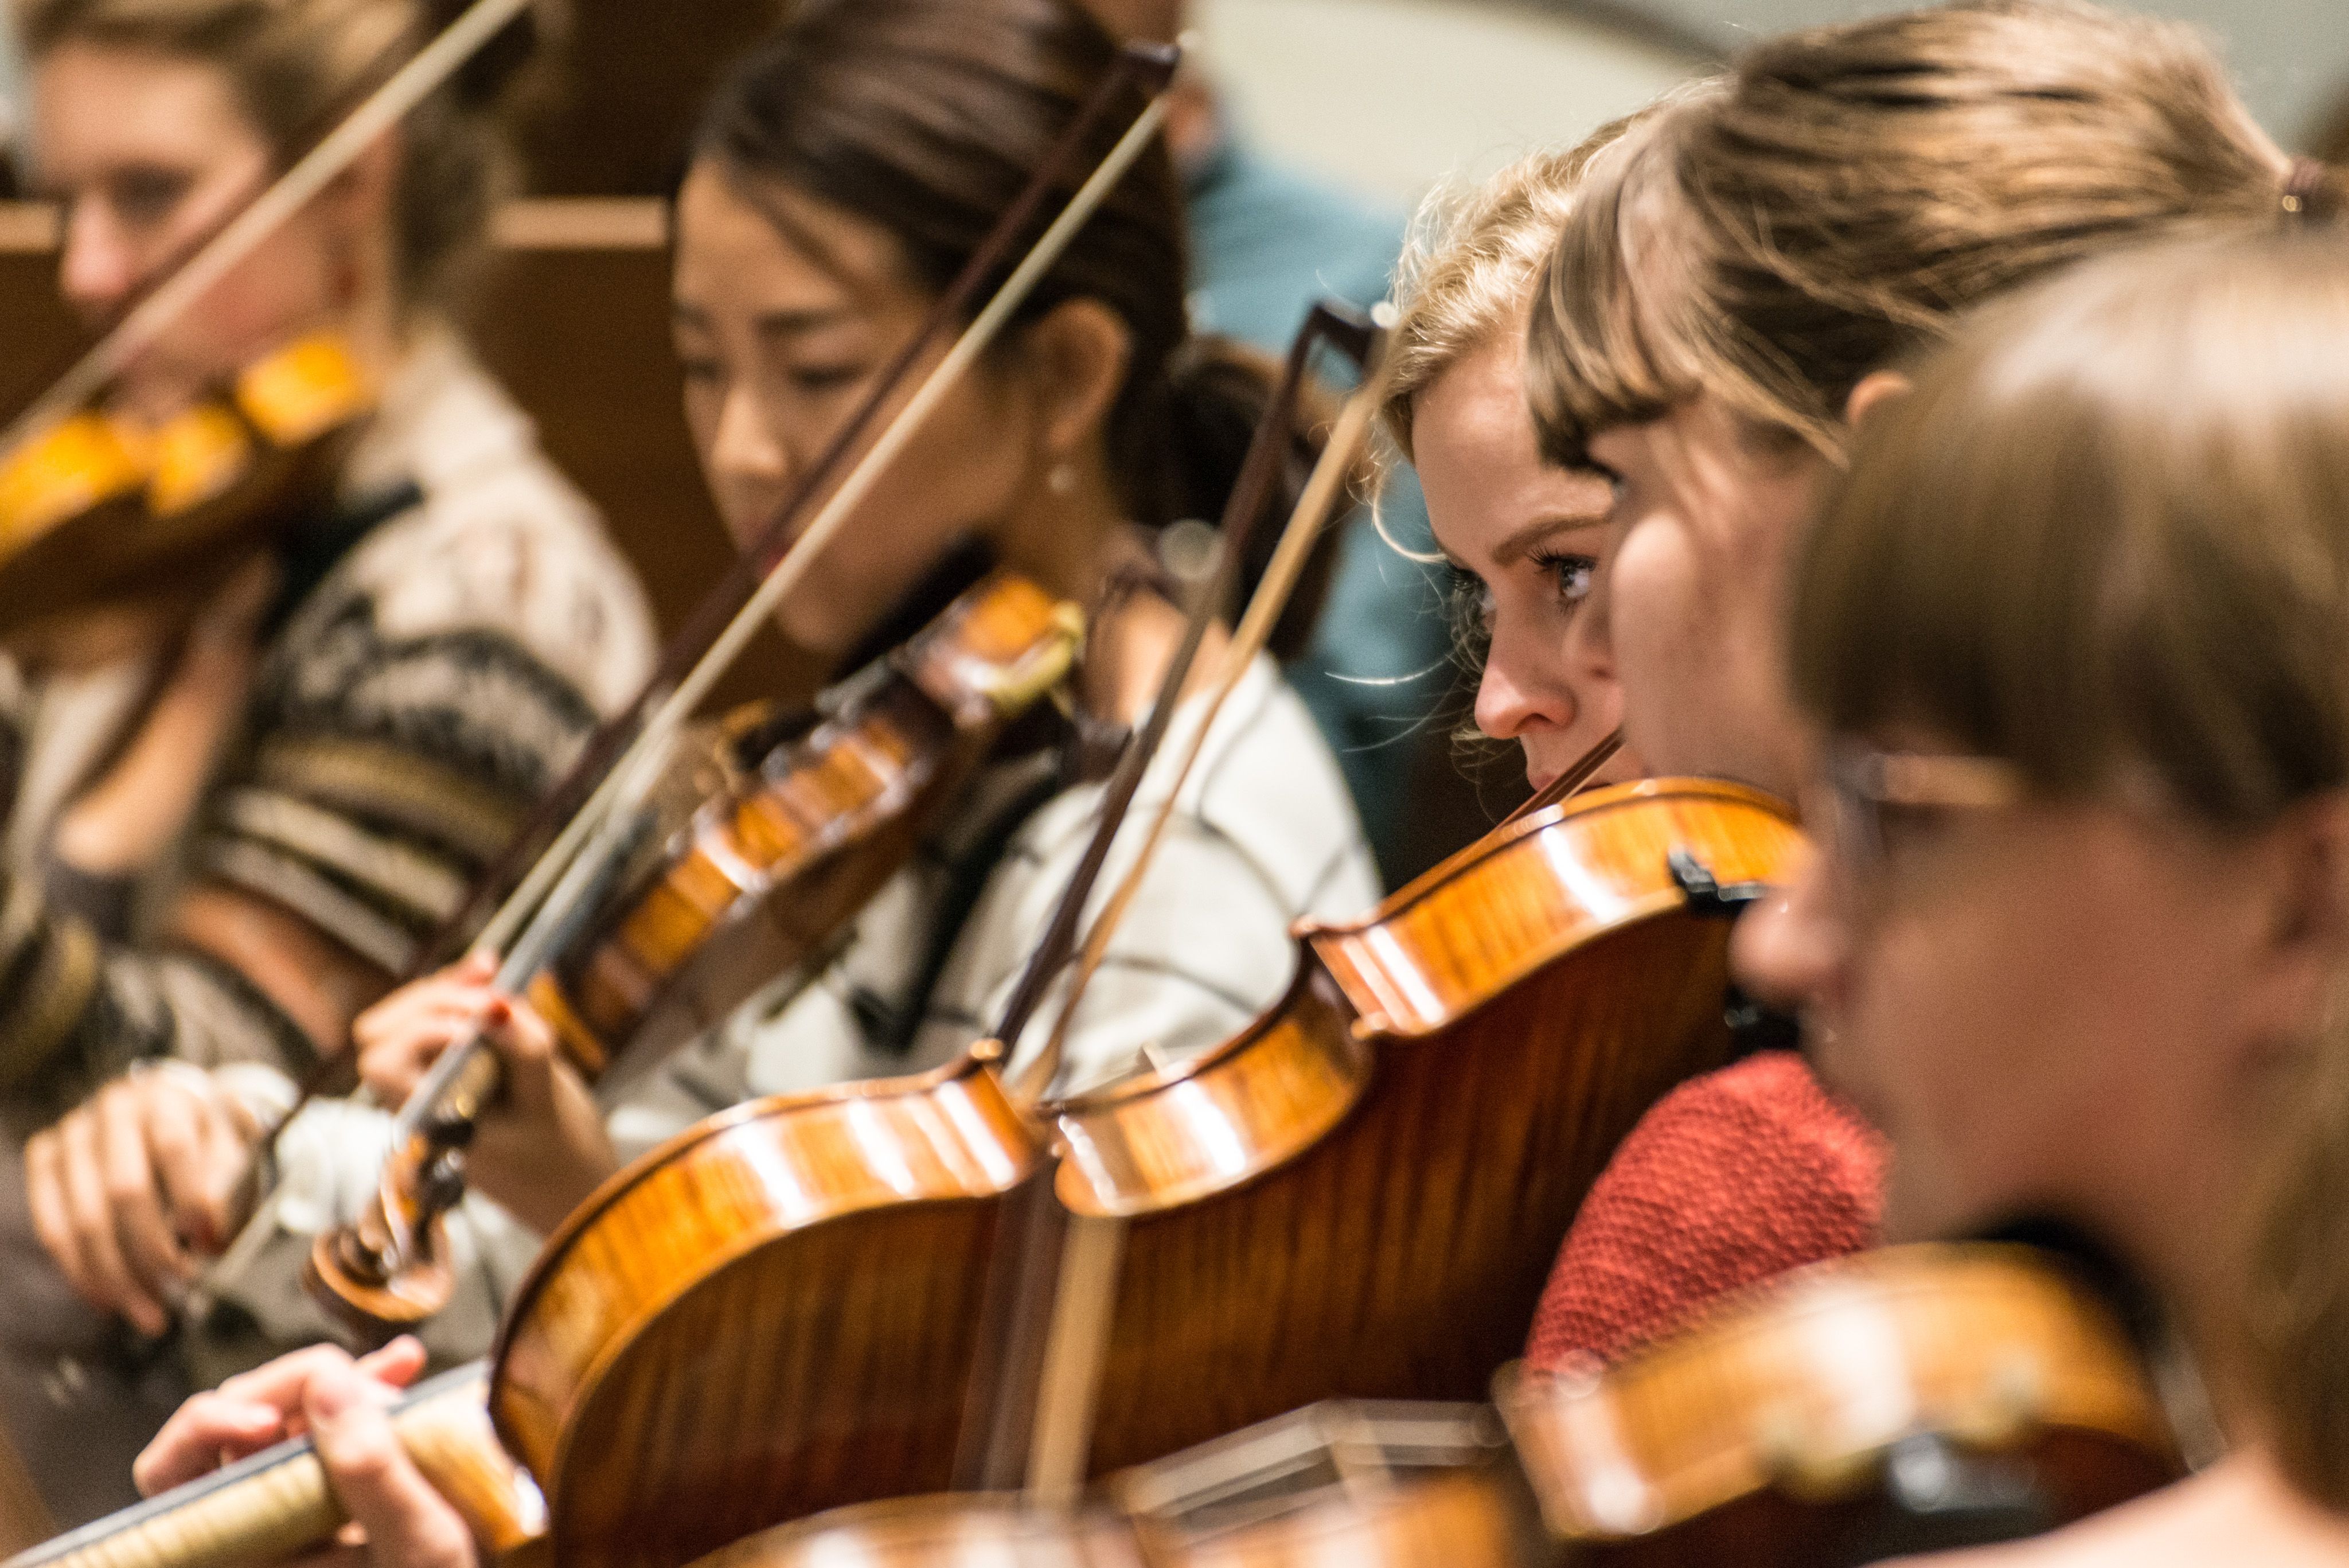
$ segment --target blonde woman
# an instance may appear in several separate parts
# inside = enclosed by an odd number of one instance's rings
[[[1622,692],[1589,604],[1609,565],[1611,489],[1597,472],[1550,466],[1539,454],[1525,394],[1525,334],[1537,276],[1571,209],[1585,166],[1645,116],[1609,126],[1573,151],[1535,156],[1502,173],[1467,201],[1431,209],[1406,266],[1394,390],[1383,413],[1393,446],[1419,469],[1436,538],[1456,583],[1462,648],[1479,675],[1474,719],[1483,735],[1519,745],[1530,784],[1537,790],[1622,722]],[[1869,1130],[1819,1088],[1788,1052],[1764,1052],[1673,1093],[1650,1118],[1642,1146],[1668,1147],[1675,1160],[1633,1159],[1610,1171],[1533,1326],[1526,1352],[1532,1366],[1551,1370],[1586,1356],[1608,1357],[1662,1326],[1675,1290],[1719,1289],[1860,1247],[1875,1234],[1881,1150]],[[1694,1193],[1681,1186],[1694,1149],[1737,1179]],[[1656,1212],[1703,1213],[1706,1224],[1661,1232],[1644,1221]],[[1635,777],[1645,770],[1629,747],[1604,770],[1602,781]]]
[[[460,77],[222,280],[120,378],[116,400],[132,417],[162,417],[245,362],[305,330],[338,330],[382,384],[381,407],[343,468],[334,505],[186,627],[135,618],[79,626],[70,658],[22,649],[21,764],[8,818],[6,920],[0,925],[0,1071],[9,1144],[0,1215],[10,1302],[0,1399],[59,1516],[75,1519],[118,1500],[124,1460],[168,1407],[179,1346],[155,1346],[202,1255],[224,1244],[233,1203],[222,1179],[318,1054],[343,1049],[351,1019],[388,986],[595,723],[647,673],[651,628],[636,583],[589,507],[541,455],[530,422],[478,365],[451,321],[503,176],[500,68],[489,62]],[[19,0],[37,187],[65,210],[60,288],[76,310],[100,318],[311,137],[398,49],[419,43],[431,23],[424,0]],[[15,1148],[31,1136],[20,1189]]]
[[[1808,1009],[1823,1073],[1868,1110],[1894,1145],[1888,1225],[1902,1238],[1968,1233],[2023,1215],[2063,1221],[2108,1247],[2152,1289],[2214,1388],[2236,1452],[2193,1480],[2052,1538],[1978,1559],[2052,1568],[2255,1563],[2268,1568],[2349,1563],[2340,1316],[2344,1045],[2333,1013],[2349,960],[2349,253],[2333,235],[2183,244],[2095,264],[1985,315],[1859,432],[1851,473],[1800,555],[1790,615],[1794,699],[1826,737],[1808,790],[1821,852],[1794,889],[1740,930],[1742,972]],[[2278,1129],[2301,1125],[2271,1218],[2258,1219]]]

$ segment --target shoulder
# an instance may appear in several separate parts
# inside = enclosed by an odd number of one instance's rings
[[[1356,914],[1376,898],[1378,888],[1363,833],[1342,775],[1311,716],[1269,658],[1260,655],[1216,712],[1191,771],[1176,794],[1166,838],[1152,868],[1154,898],[1164,898],[1177,881],[1198,884],[1199,905],[1258,893],[1284,922],[1306,914]],[[1092,785],[1063,793],[1036,815],[1019,838],[1019,848],[1041,864],[1073,863],[1090,833],[1102,790]],[[1139,790],[1132,814],[1138,822],[1164,805],[1205,709],[1195,696],[1178,715]]]
[[[1877,1135],[1826,1091],[1793,1053],[1764,1053],[1683,1085],[1651,1107],[1618,1150],[1582,1206],[1557,1259],[1528,1347],[1528,1358],[1547,1365],[1577,1352],[1609,1359],[1683,1324],[1713,1298],[1803,1264],[1850,1252],[1872,1242],[1880,1214],[1883,1147]]]
[[[609,710],[627,699],[650,668],[655,646],[651,618],[634,572],[608,537],[595,509],[544,457],[530,421],[451,335],[433,332],[422,340],[393,379],[376,421],[346,468],[344,493],[354,500],[412,481],[425,500],[371,533],[336,569],[309,602],[320,610],[364,600],[382,639],[397,645],[448,637],[491,637],[512,645],[564,680],[596,709]]]
[[[1296,326],[1294,302],[1333,292],[1365,306],[1383,297],[1401,249],[1406,220],[1305,172],[1264,157],[1241,139],[1226,145],[1193,186],[1194,282],[1207,317],[1202,328],[1283,343]]]

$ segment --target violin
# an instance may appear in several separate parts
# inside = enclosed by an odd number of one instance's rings
[[[1614,1367],[1563,1376],[1506,1370],[1496,1381],[1498,1407],[1327,1402],[1106,1480],[1081,1503],[1056,1508],[1009,1496],[928,1497],[848,1508],[761,1533],[703,1560],[696,1568],[977,1568],[983,1564],[1302,1568],[1334,1562],[1412,1568],[1537,1568],[1557,1563],[1646,1568],[1832,1568],[2044,1532],[2163,1485],[2183,1473],[2176,1446],[2141,1359],[2112,1305],[2059,1257],[2012,1244],[1907,1246],[1816,1264],[1720,1303],[1705,1323]]]
[[[297,1438],[274,1446],[214,1472],[74,1531],[9,1560],[4,1568],[124,1568],[132,1564],[170,1564],[176,1568],[243,1568],[277,1561],[326,1539],[347,1521],[308,1438]],[[484,1369],[478,1363],[445,1373],[411,1388],[392,1408],[392,1429],[424,1475],[464,1519],[487,1559],[509,1558],[543,1537],[543,1506],[536,1488],[495,1443],[484,1415]]]
[[[909,852],[922,825],[957,794],[1009,722],[1061,685],[1072,667],[1085,630],[1081,609],[1000,570],[957,599],[935,623],[859,677],[811,732],[772,751],[750,782],[703,805],[657,875],[591,939],[546,968],[528,994],[591,1080],[627,1044],[653,1059],[719,1022],[756,988],[805,961],[864,903]],[[885,853],[853,852],[885,839]]]
[[[1336,1562],[1368,1568],[1532,1568],[1553,1556],[1537,1508],[1490,1409],[1475,1406],[1330,1401],[1112,1479],[1090,1502],[1059,1509],[1006,1494],[900,1500],[851,1507],[764,1532],[699,1561],[698,1568],[975,1568],[1013,1563],[1023,1568],[1300,1568]]]
[[[2152,1383],[2115,1306],[2064,1260],[2024,1246],[1967,1243],[1899,1247],[1811,1265],[1719,1303],[1704,1322],[1607,1370],[1531,1376],[1511,1367],[1495,1379],[1498,1411],[1465,1405],[1326,1402],[1105,1480],[1081,1501],[1058,1506],[1005,1493],[911,1497],[841,1508],[737,1540],[695,1568],[1309,1568],[1331,1562],[1404,1568],[1537,1568],[1560,1562],[1658,1568],[1832,1568],[2053,1530],[2178,1479],[2184,1468]],[[266,1558],[318,1538],[339,1521],[301,1443],[263,1454],[0,1565],[5,1568],[139,1563],[181,1568]],[[491,1546],[543,1545],[535,1492],[486,1445],[476,1367],[411,1394],[396,1423],[404,1441]],[[994,1129],[962,1147],[1016,1153],[999,1177],[1033,1182],[1032,1144],[988,1088],[989,1062],[882,1094],[874,1127],[922,1105],[938,1151],[946,1127]],[[846,1100],[875,1097],[865,1085],[802,1100],[802,1110],[832,1101],[803,1130],[858,1137]],[[926,1388],[917,1370],[879,1359],[898,1393]],[[690,1435],[712,1412],[684,1406],[667,1413]],[[740,1113],[709,1139],[738,1136],[756,1116]],[[452,1418],[432,1438],[421,1415]],[[931,1273],[952,1281],[956,1251]],[[747,1399],[719,1412],[742,1419]],[[921,1265],[900,1258],[908,1284]]]
[[[2059,1258],[2028,1247],[1977,1243],[1899,1246],[1808,1266],[1718,1306],[1705,1324],[1604,1372],[1559,1376],[1504,1376],[1497,1397],[1551,1531],[1599,1562],[1650,1565],[1733,1562],[1754,1568],[1812,1568],[2039,1533],[2161,1486],[2184,1474],[2176,1439],[2139,1354],[2114,1308]]]
[[[1090,1401],[1056,1433],[1040,1433],[1032,1462],[1077,1480],[1139,1463],[1323,1397],[1474,1398],[1521,1345],[1549,1266],[1582,1198],[1638,1117],[1674,1085],[1730,1058],[1723,1012],[1729,900],[1776,879],[1801,841],[1787,808],[1757,792],[1713,780],[1651,780],[1597,791],[1518,817],[1433,869],[1356,922],[1300,927],[1294,979],[1284,1000],[1222,1047],[1053,1107],[1062,1158],[1055,1186],[1076,1235],[1115,1257],[1091,1344],[1071,1349],[1096,1365]]]
[[[939,618],[852,683],[815,728],[774,748],[750,777],[700,806],[644,881],[543,971],[529,990],[574,1064],[591,1082],[605,1076],[624,1044],[639,1066],[725,1015],[760,986],[809,961],[902,864],[927,823],[950,802],[1009,724],[1064,680],[1082,639],[1082,614],[1019,576],[999,570],[957,598]],[[502,1082],[498,1057],[477,1052],[440,1088],[410,1100],[372,1203],[355,1225],[317,1237],[308,1268],[314,1292],[357,1329],[379,1337],[429,1316],[453,1290],[441,1218],[453,1201],[464,1130]]]
[[[616,1175],[554,1234],[510,1306],[494,1355],[490,1408],[501,1437],[545,1490],[553,1549],[566,1564],[680,1563],[765,1526],[856,1501],[1032,1480],[1056,1449],[1081,1477],[1126,1468],[1321,1398],[1475,1396],[1521,1344],[1549,1262],[1582,1194],[1640,1113],[1680,1079],[1726,1059],[1724,922],[1690,905],[1669,857],[1700,860],[1723,885],[1767,879],[1799,841],[1784,807],[1738,785],[1665,780],[1601,791],[1513,823],[1350,925],[1301,929],[1298,980],[1276,1009],[1207,1056],[1030,1115],[1005,1086],[992,1041],[934,1073],[758,1101],[707,1121]],[[1085,1432],[1052,1427],[1047,1386],[1081,1365],[1098,1367]],[[1102,1258],[1110,1263],[1091,1320],[1069,1284],[1074,1260]]]
[[[767,1525],[860,1500],[996,1483],[1013,1461],[1037,1369],[1026,1347],[1038,1280],[1052,1258],[1060,1220],[1049,1189],[1053,1154],[1047,1125],[1000,1075],[1004,1047],[985,1040],[937,1072],[755,1102],[701,1123],[606,1182],[552,1235],[508,1310],[493,1356],[492,1415],[502,1437],[546,1490],[552,1549],[564,1563],[679,1563]],[[998,1038],[1014,1038],[1060,959],[1123,815],[1170,722],[1220,593],[1198,592],[1150,715],[1106,786],[1092,841],[1009,1004]],[[1288,402],[1311,343],[1330,330],[1376,356],[1376,329],[1317,310],[1291,349],[1289,376],[1263,415],[1227,510],[1219,576],[1233,569],[1285,440]],[[1334,504],[1367,426],[1372,394],[1359,389],[1323,450],[1281,544],[1311,537]],[[1227,670],[1246,670],[1294,574],[1276,557],[1226,649]]]
[[[331,500],[335,476],[376,400],[374,381],[338,335],[318,332],[281,347],[244,368],[225,389],[150,429],[118,414],[86,409],[46,428],[0,462],[0,639],[38,637],[38,628],[110,604],[183,598],[221,578],[227,566],[277,541],[290,526],[319,514]]]

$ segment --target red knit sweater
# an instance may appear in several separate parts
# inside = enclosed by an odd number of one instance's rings
[[[1712,1299],[1793,1268],[1873,1245],[1880,1216],[1885,1147],[1879,1137],[1824,1089],[1797,1055],[1784,1051],[1760,1054],[1680,1086],[1651,1109],[1622,1144],[1586,1199],[1558,1255],[1535,1318],[1526,1355],[1531,1368],[1554,1371],[1589,1355],[1607,1362],[1687,1324]]]

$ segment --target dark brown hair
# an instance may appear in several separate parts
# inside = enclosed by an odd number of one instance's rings
[[[1754,47],[1726,76],[1669,107],[1596,160],[1547,266],[1529,333],[1529,393],[1545,452],[1557,462],[1578,462],[1596,431],[1656,417],[1708,391],[1755,423],[1839,456],[1845,400],[1865,374],[1945,332],[1960,309],[2063,265],[2131,240],[2199,227],[2272,227],[2283,215],[2284,156],[2250,119],[2213,53],[2192,28],[2059,0],[1976,0],[1785,36]],[[2336,212],[2341,192],[2329,183],[2314,205]]]
[[[961,270],[1114,64],[1116,43],[1074,0],[802,0],[776,35],[733,71],[705,114],[696,155],[719,159],[746,188],[769,180],[884,228],[895,237],[915,279],[941,293]],[[1182,188],[1162,140],[1135,163],[1029,297],[1019,319],[1037,320],[1070,299],[1092,298],[1117,314],[1131,336],[1127,379],[1106,424],[1109,465],[1129,514],[1146,526],[1220,515],[1273,378],[1269,361],[1236,345],[1191,334],[1187,311],[1187,249]],[[1301,649],[1327,577],[1327,548],[1275,631],[1274,650],[1285,656]],[[1126,113],[1108,117],[1061,198],[1104,156],[1141,106],[1138,94]],[[1312,454],[1301,442],[1273,507],[1285,519]],[[1277,529],[1258,526],[1247,581],[1260,573]],[[1317,400],[1302,422],[1310,428],[1327,416]]]

